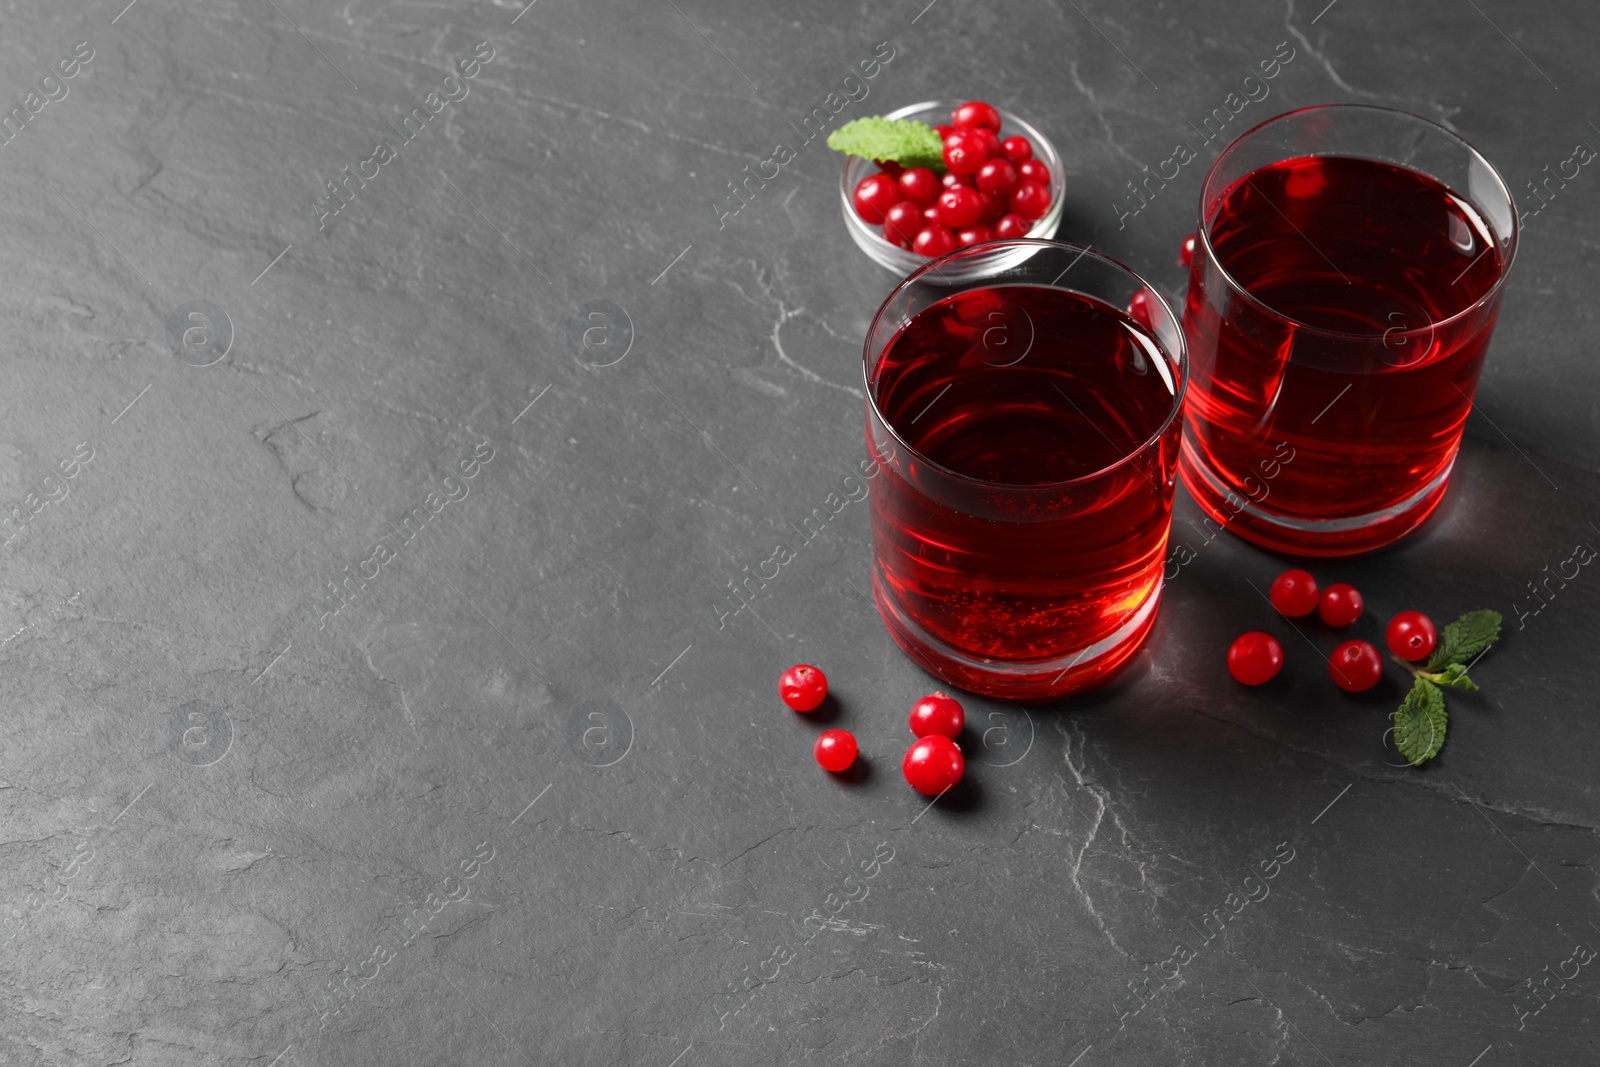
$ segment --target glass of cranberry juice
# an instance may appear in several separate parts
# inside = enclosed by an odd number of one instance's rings
[[[1205,178],[1183,323],[1194,367],[1183,432],[1181,472],[1185,485],[1212,519],[1259,546],[1303,556],[1346,556],[1382,547],[1410,533],[1432,513],[1445,492],[1516,246],[1517,220],[1512,197],[1497,171],[1462,139],[1432,122],[1399,111],[1362,105],[1329,105],[1286,113],[1249,130],[1222,152]]]
[[[1018,239],[969,246],[924,266],[900,283],[878,311],[865,343],[866,428],[873,473],[871,488],[874,600],[893,639],[922,667],[953,686],[999,698],[1046,701],[1110,678],[1136,651],[1155,619],[1171,516],[1187,363],[1177,315],[1136,273],[1089,249],[1048,241]]]

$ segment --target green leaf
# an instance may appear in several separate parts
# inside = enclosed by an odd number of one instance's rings
[[[1467,669],[1464,665],[1457,663],[1449,664],[1442,672],[1423,672],[1429,680],[1440,686],[1456,688],[1474,692],[1479,691],[1479,687],[1467,676]]]
[[[1448,625],[1440,632],[1437,645],[1424,668],[1429,671],[1438,671],[1449,665],[1467,663],[1494,643],[1499,638],[1502,615],[1492,610],[1480,610],[1467,613]]]
[[[856,118],[829,134],[827,144],[831,149],[870,160],[897,162],[908,168],[922,166],[941,172],[945,169],[942,154],[942,142],[937,132],[925,123],[912,120],[891,120],[875,116]]]
[[[1414,766],[1420,766],[1435,756],[1444,743],[1448,722],[1442,693],[1433,683],[1420,676],[1394,715],[1394,737],[1397,750]]]

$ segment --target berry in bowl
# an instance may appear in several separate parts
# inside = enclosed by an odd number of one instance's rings
[[[911,105],[882,116],[854,120],[830,134],[828,146],[847,154],[840,186],[845,225],[858,246],[878,263],[903,275],[960,247],[993,239],[1052,237],[1061,217],[1064,180],[1057,150],[1035,128],[1013,114],[977,100],[959,104],[932,102]]]

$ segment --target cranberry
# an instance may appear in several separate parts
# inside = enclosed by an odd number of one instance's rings
[[[979,217],[979,223],[991,226],[996,223],[1008,211],[1008,198],[992,193],[978,192],[983,204],[983,209]]]
[[[1026,237],[1031,228],[1031,223],[1018,215],[1009,213],[1002,216],[995,225],[996,236],[1002,239],[1006,239]]]
[[[957,745],[950,739],[940,735],[932,735],[918,739],[908,750],[902,762],[902,771],[908,783],[918,792],[926,796],[937,796],[957,784],[964,773],[964,759]]]
[[[947,124],[941,124],[933,127],[942,141],[948,138],[950,134],[954,131],[955,127]]]
[[[969,184],[963,180],[962,176],[952,172],[948,172],[940,178],[940,183],[943,188],[951,188],[958,185]]]
[[[893,179],[883,173],[875,173],[862,179],[855,188],[853,202],[858,215],[870,225],[882,225],[887,213],[902,197]]]
[[[976,173],[975,180],[976,187],[981,191],[1007,197],[1014,191],[1019,181],[1017,170],[1011,162],[1002,158],[991,158],[985,161]]]
[[[1350,625],[1359,618],[1363,610],[1363,600],[1360,593],[1352,586],[1342,583],[1335,583],[1322,592],[1317,608],[1318,615],[1325,624],[1336,628]]]
[[[963,247],[992,240],[994,236],[992,229],[986,224],[981,223],[959,230],[956,235],[958,244]]]
[[[937,205],[924,207],[922,210],[923,217],[927,222],[934,223],[939,222],[939,215]]]
[[[937,691],[920,699],[912,706],[909,717],[909,727],[916,737],[940,736],[953,740],[959,735],[964,726],[964,710],[958,701],[941,691]]]
[[[970,101],[959,106],[952,114],[952,123],[958,128],[982,127],[996,132],[1001,128],[1001,119],[996,109],[988,104],[980,101]]]
[[[1192,262],[1196,244],[1196,235],[1190,234],[1184,241],[1180,248],[1179,265],[1187,268],[1192,266]]]
[[[1227,665],[1229,672],[1235,680],[1245,685],[1258,686],[1278,675],[1283,663],[1283,652],[1280,644],[1272,635],[1257,631],[1246,633],[1235,639],[1227,651]]]
[[[1014,135],[1004,139],[1001,143],[1001,153],[1009,160],[1014,163],[1019,164],[1032,158],[1032,146],[1026,137]]]
[[[806,664],[797,664],[785,671],[779,679],[779,694],[784,703],[793,710],[801,712],[812,711],[821,704],[827,693],[827,678],[819,668]]]
[[[912,250],[918,254],[931,258],[936,258],[955,250],[958,246],[956,236],[949,227],[938,223],[932,223],[922,228],[913,240]]]
[[[964,130],[964,132],[978,141],[982,148],[985,160],[996,157],[1000,155],[1000,142],[996,132],[985,127],[972,127]]]
[[[970,175],[976,172],[987,157],[986,145],[981,137],[968,130],[956,130],[943,143],[943,158],[949,172],[962,176]]]
[[[1021,181],[1035,181],[1048,187],[1050,183],[1051,176],[1048,168],[1042,161],[1030,158],[1018,164],[1018,172]]]
[[[980,194],[975,190],[965,186],[957,186],[945,190],[939,197],[937,204],[940,219],[946,226],[957,229],[971,225],[979,220],[983,212],[984,204]]]
[[[876,162],[880,172],[885,174],[892,179],[897,179],[899,175],[904,169],[902,164],[897,161],[891,160],[881,160]]]
[[[849,768],[854,762],[858,753],[858,743],[849,731],[841,729],[830,729],[820,735],[814,745],[814,755],[819,765],[830,772],[841,772]]]
[[[1389,623],[1386,629],[1386,642],[1392,653],[1404,660],[1411,661],[1421,660],[1431,654],[1437,644],[1437,633],[1434,623],[1425,615],[1412,609],[1398,613]]]
[[[1371,688],[1377,684],[1382,674],[1382,660],[1376,648],[1366,641],[1354,640],[1339,644],[1330,658],[1330,676],[1339,687],[1349,692],[1360,692]]]
[[[923,227],[922,209],[917,205],[908,201],[901,201],[889,209],[885,216],[883,235],[889,242],[903,248],[909,249],[916,234]]]
[[[915,167],[904,171],[899,175],[897,181],[901,197],[925,207],[933,204],[937,197],[941,187],[938,178],[931,169],[924,167]]]
[[[1148,330],[1155,331],[1154,302],[1154,296],[1148,288],[1141,288],[1130,299],[1128,306],[1128,314],[1134,321]]]
[[[1309,614],[1318,608],[1320,593],[1316,580],[1310,573],[1302,569],[1291,569],[1282,573],[1274,579],[1269,591],[1269,598],[1274,608],[1287,618],[1298,618]]]
[[[1036,220],[1043,216],[1050,206],[1051,196],[1047,186],[1035,181],[1023,180],[1011,196],[1010,205],[1013,212],[1029,220]]]

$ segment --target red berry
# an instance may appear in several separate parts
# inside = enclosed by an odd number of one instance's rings
[[[1392,653],[1407,661],[1421,660],[1431,654],[1437,644],[1437,632],[1433,622],[1425,615],[1412,609],[1398,613],[1389,623],[1386,629],[1386,642]]]
[[[1350,692],[1360,692],[1371,688],[1377,684],[1382,674],[1382,660],[1376,648],[1366,641],[1353,640],[1339,644],[1330,658],[1330,676],[1339,687]]]
[[[1184,267],[1191,267],[1196,244],[1196,235],[1190,234],[1182,244],[1180,249],[1179,264]]]
[[[925,207],[933,204],[941,188],[938,178],[931,169],[924,167],[915,167],[904,171],[899,175],[897,181],[901,197]]]
[[[969,130],[956,130],[943,143],[943,158],[949,172],[962,176],[970,175],[976,172],[987,157],[987,146],[982,137]]]
[[[1008,211],[1008,197],[982,192],[978,192],[983,204],[983,208],[979,218],[979,222],[986,225],[992,226]]]
[[[841,729],[830,729],[820,735],[814,745],[814,755],[819,765],[830,772],[842,772],[852,765],[858,755],[858,744],[851,732]]]
[[[800,712],[812,711],[821,704],[827,693],[827,680],[823,672],[817,667],[805,664],[797,664],[785,671],[780,678],[779,691],[782,701],[793,710]]]
[[[964,726],[964,710],[958,701],[941,691],[937,691],[920,699],[912,706],[908,720],[911,731],[916,737],[940,736],[953,740],[959,735]]]
[[[956,235],[958,245],[963,247],[992,240],[994,236],[992,229],[987,225],[981,223],[959,230]]]
[[[1318,615],[1325,624],[1336,628],[1349,625],[1359,618],[1363,610],[1363,600],[1360,593],[1352,586],[1342,583],[1335,583],[1322,592],[1317,608]]]
[[[908,783],[918,792],[926,796],[937,796],[958,783],[964,772],[964,759],[957,745],[950,739],[940,735],[931,735],[919,739],[908,749],[902,763],[902,771]]]
[[[941,222],[955,230],[971,225],[980,219],[984,209],[984,203],[980,194],[975,190],[965,186],[957,186],[945,190],[938,198],[937,205]]]
[[[1259,631],[1245,633],[1233,641],[1227,652],[1227,665],[1229,672],[1235,680],[1245,685],[1256,686],[1263,684],[1276,676],[1283,664],[1283,653],[1280,643],[1270,635]]]
[[[968,127],[964,132],[973,137],[981,144],[985,160],[996,157],[1000,155],[1000,142],[996,132],[985,127]]]
[[[1003,158],[991,158],[986,160],[976,173],[975,184],[980,191],[1006,197],[1014,191],[1019,181],[1017,170],[1013,164]]]
[[[940,179],[940,183],[943,188],[951,188],[958,185],[968,184],[961,175],[956,174],[952,172],[946,172]]]
[[[913,241],[912,250],[918,254],[932,259],[953,252],[958,246],[957,238],[949,227],[938,223],[933,223],[920,230]]]
[[[986,103],[979,101],[970,101],[959,106],[952,114],[952,123],[958,128],[983,127],[995,132],[1001,128],[1001,119],[996,109]]]
[[[1298,618],[1309,614],[1318,608],[1320,592],[1315,579],[1310,573],[1302,569],[1291,569],[1280,574],[1273,582],[1269,591],[1269,598],[1273,606],[1285,617]]]
[[[1153,294],[1147,288],[1141,288],[1130,299],[1128,307],[1129,316],[1137,323],[1149,330],[1154,331],[1155,304]]]
[[[1026,237],[1031,228],[1032,224],[1018,215],[1009,213],[1002,216],[995,225],[996,236],[1002,239]]]
[[[883,229],[883,236],[891,243],[906,249],[911,248],[914,237],[924,224],[921,207],[909,201],[901,201],[890,208],[886,214]]]
[[[876,162],[880,172],[885,174],[891,178],[897,179],[904,168],[902,164],[897,161],[891,160],[881,160]]]
[[[1014,163],[1019,164],[1032,158],[1032,147],[1027,138],[1019,135],[1014,135],[1004,139],[1001,143],[1001,153],[1009,160]]]
[[[922,209],[923,218],[928,222],[933,223],[939,222],[939,215],[937,206],[927,206]]]
[[[1050,182],[1050,173],[1048,167],[1041,161],[1031,158],[1020,163],[1017,168],[1021,181],[1035,181],[1048,187]]]
[[[942,141],[947,138],[954,131],[955,127],[951,125],[941,124],[934,127]]]
[[[1010,201],[1011,210],[1026,219],[1036,220],[1043,216],[1050,206],[1051,196],[1047,186],[1038,182],[1023,180],[1012,194]]]
[[[870,225],[882,225],[888,212],[902,197],[894,180],[885,174],[875,173],[862,179],[855,188],[853,199],[854,207],[862,219]]]

